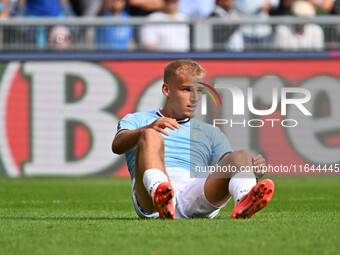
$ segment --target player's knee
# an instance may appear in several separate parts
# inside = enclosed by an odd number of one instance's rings
[[[251,153],[247,150],[240,150],[232,153],[233,161],[236,166],[241,166],[248,165],[252,164],[252,157]]]
[[[159,147],[163,148],[164,146],[164,140],[160,133],[153,129],[149,128],[144,130],[143,130],[138,141],[138,146],[143,147],[148,146],[152,146],[155,148],[159,148]]]
[[[239,155],[243,157],[244,158],[248,159],[252,159],[252,155],[248,150],[242,149],[244,150],[240,150],[238,151]]]

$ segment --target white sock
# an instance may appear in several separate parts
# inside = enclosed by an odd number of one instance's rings
[[[154,168],[153,168],[145,171],[143,177],[143,183],[146,189],[150,196],[153,196],[154,192],[157,188],[160,183],[164,182],[168,182],[168,179],[164,172],[158,169]]]
[[[256,186],[256,178],[253,172],[240,172],[238,173],[232,177],[229,183],[229,192],[232,196],[234,198],[235,204],[236,205],[239,200],[245,195],[248,194],[251,189],[255,184]]]

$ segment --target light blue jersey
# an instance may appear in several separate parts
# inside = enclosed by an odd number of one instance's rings
[[[181,168],[189,171],[197,166],[208,166],[212,164],[217,164],[223,155],[232,151],[231,145],[226,137],[219,128],[195,119],[187,119],[178,121],[180,128],[175,130],[174,131],[168,128],[164,129],[169,133],[169,136],[161,134],[164,140],[165,150],[165,168],[174,167]],[[126,115],[123,119],[118,122],[117,133],[123,130],[133,130],[150,124],[160,117],[164,117],[158,109],[150,112],[139,112]],[[134,149],[126,153],[126,159],[131,178],[134,178],[135,160],[136,147]]]

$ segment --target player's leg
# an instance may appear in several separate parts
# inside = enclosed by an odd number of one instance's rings
[[[227,173],[214,171],[214,173],[206,177],[198,178],[185,185],[183,189],[178,192],[176,200],[177,203],[176,207],[177,213],[179,218],[190,218],[194,217],[203,218],[214,218],[219,212],[222,207],[228,202],[231,197],[229,190],[230,179]],[[227,156],[224,156],[220,163],[220,164],[237,166],[239,168],[243,165],[248,165],[252,163],[247,151],[238,151],[231,153]]]
[[[213,173],[207,178],[204,189],[207,200],[216,207],[223,205],[229,200],[230,196],[233,196],[236,205],[231,216],[233,218],[248,218],[268,204],[274,192],[274,183],[268,179],[256,184],[256,178],[254,172],[241,172],[241,167],[250,167],[247,169],[252,169],[253,163],[251,154],[245,150],[237,151],[225,156],[218,164],[222,166],[232,166],[236,169],[238,173],[231,177],[231,173],[217,172]]]
[[[251,188],[250,192],[243,196],[240,200],[235,206],[231,215],[231,218],[236,219],[249,218],[255,213],[265,207],[270,201],[273,195],[274,191],[274,185],[273,181],[269,179],[266,179],[261,181],[257,184]]]
[[[229,191],[229,185],[231,180],[232,174],[236,174],[238,173],[226,172],[219,172],[215,171],[206,180],[204,189],[207,200],[215,206],[219,206],[223,204],[228,201],[231,195]],[[246,150],[241,150],[227,154],[223,158],[219,163],[220,166],[231,166],[239,172],[242,166],[252,166],[252,157],[251,153]],[[250,188],[256,184],[256,180],[254,175],[250,173],[248,178],[243,179],[244,186],[250,186]]]
[[[135,170],[136,194],[138,202],[142,209],[149,212],[153,212],[157,211],[160,212],[160,218],[164,218],[162,214],[167,213],[169,209],[174,214],[173,208],[171,208],[172,204],[171,198],[173,197],[173,190],[170,183],[170,179],[165,169],[164,156],[164,140],[160,133],[152,129],[145,129],[141,135],[138,141],[136,154],[135,157]],[[170,208],[166,207],[169,202]]]

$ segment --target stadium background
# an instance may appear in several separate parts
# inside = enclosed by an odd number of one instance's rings
[[[163,68],[173,58],[173,54],[163,54],[159,60],[151,54],[144,59],[128,60],[107,60],[103,61],[83,58],[76,61],[56,61],[53,56],[49,59],[47,54],[44,61],[29,60],[21,61],[2,61],[1,66],[0,86],[1,110],[0,170],[1,175],[13,177],[39,175],[70,175],[74,176],[95,175],[128,176],[124,157],[112,154],[110,147],[115,133],[118,120],[128,113],[155,109],[165,101],[161,91]],[[285,55],[272,53],[266,60],[247,54],[252,59],[207,59],[194,57],[208,70],[207,77],[215,81],[229,77],[247,81],[248,85],[253,87],[264,86],[262,92],[271,87],[284,86],[301,86],[311,89],[312,97],[307,107],[314,116],[302,116],[294,134],[280,125],[257,128],[242,127],[226,128],[225,130],[235,149],[244,148],[265,154],[270,164],[274,165],[307,164],[334,164],[339,162],[339,149],[340,137],[338,132],[339,126],[339,60],[329,53],[323,60],[319,55],[311,59],[312,53],[306,54],[309,59],[289,57],[281,60]],[[282,119],[288,117],[280,116],[280,108],[275,113],[266,118]],[[318,125],[311,133],[306,131],[305,125]],[[306,118],[310,118],[308,124],[302,125]],[[321,84],[315,88],[314,83]],[[190,58],[190,52],[185,57]],[[93,57],[90,53],[87,58]]]

